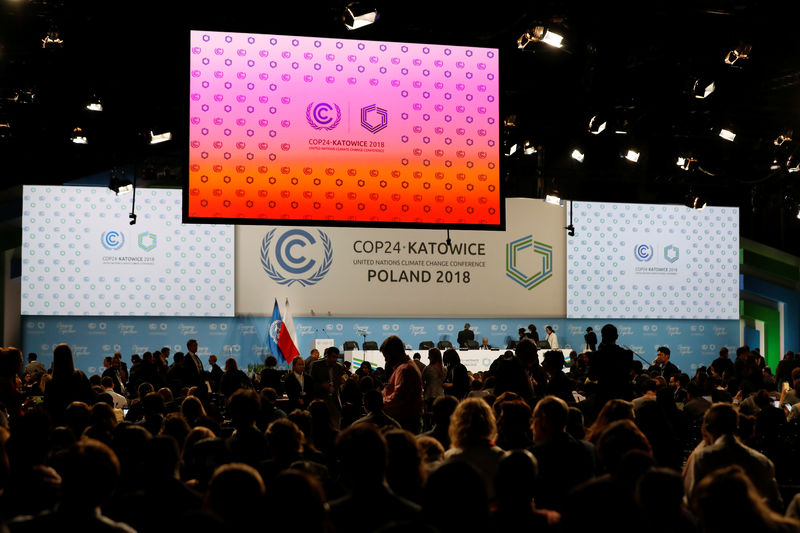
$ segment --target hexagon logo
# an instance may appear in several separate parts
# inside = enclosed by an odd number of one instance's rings
[[[388,114],[387,110],[377,106],[375,103],[364,107],[361,110],[361,126],[372,133],[377,133],[388,126]]]
[[[138,235],[138,245],[143,251],[149,252],[155,249],[157,242],[157,238],[155,234],[148,232],[143,232]]]
[[[531,234],[506,244],[506,272],[508,277],[518,284],[530,290],[534,288],[552,277],[553,267],[553,250],[551,245],[535,241]],[[537,266],[534,273],[522,272],[518,263],[523,251],[530,248],[536,259],[534,262]]]
[[[664,257],[667,261],[671,263],[675,263],[679,258],[679,248],[673,245],[669,245],[664,248]]]

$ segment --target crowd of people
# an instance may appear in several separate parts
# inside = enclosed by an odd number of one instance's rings
[[[795,458],[800,435],[800,358],[788,351],[773,373],[759,353],[743,345],[732,360],[726,351],[690,376],[673,363],[665,345],[647,367],[618,344],[614,325],[603,326],[597,348],[566,358],[561,350],[539,350],[531,332],[482,372],[469,373],[454,349],[433,349],[410,358],[401,339],[391,335],[379,347],[385,360],[353,369],[342,363],[337,347],[293,359],[285,371],[271,355],[259,375],[246,375],[230,357],[221,368],[212,354],[204,366],[193,338],[184,353],[163,349],[130,357],[130,369],[119,353],[105,359],[103,373],[88,376],[76,368],[69,345],[55,346],[51,368],[11,346],[0,351],[0,525],[12,532],[68,527],[98,531],[161,531],[181,527],[201,531],[404,532],[526,531],[581,532],[590,530],[681,532],[751,531],[800,532],[800,463]]]

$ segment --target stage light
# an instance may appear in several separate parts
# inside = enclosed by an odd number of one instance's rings
[[[636,163],[638,162],[640,156],[639,152],[633,149],[629,149],[627,153],[624,157],[629,161]]]
[[[796,216],[799,220],[800,218],[800,207],[799,205],[796,209]]]
[[[595,115],[590,119],[588,129],[591,134],[597,135],[601,133],[606,129],[607,125],[607,121],[599,117],[599,115]]]
[[[690,208],[700,210],[704,209],[707,205],[706,200],[700,196],[690,193],[686,199],[686,206]]]
[[[563,48],[563,36],[559,34],[549,30],[543,26],[536,26],[521,35],[516,42],[519,49],[525,50],[529,44],[534,43],[542,42],[556,48]]]
[[[371,8],[366,8],[359,2],[351,2],[346,6],[343,18],[346,28],[352,31],[372,24],[378,20],[379,16],[377,9]]]
[[[721,129],[719,135],[722,138],[731,142],[733,142],[736,136],[737,135],[733,132],[729,130],[725,129]]]
[[[83,131],[79,126],[73,129],[71,137],[71,141],[76,144],[88,144],[88,140]]]
[[[693,89],[694,96],[698,99],[704,99],[706,98],[715,91],[715,84],[712,80],[710,83],[702,79],[698,79],[695,83]]]
[[[513,143],[507,150],[504,155],[508,157],[516,153],[518,147],[516,143]]]
[[[118,195],[123,195],[129,193],[133,191],[133,185],[131,181],[126,179],[121,179],[115,176],[111,176],[109,184],[109,189],[114,192]]]
[[[103,108],[102,101],[96,97],[92,97],[89,101],[86,106],[85,106],[87,110],[95,112],[102,112]]]
[[[48,48],[61,47],[64,41],[59,36],[58,32],[51,31],[41,40],[42,44],[42,48]]]
[[[554,194],[553,195],[549,194],[545,196],[545,202],[551,204],[560,206],[562,205],[562,201],[560,197]]]
[[[780,135],[773,141],[775,146],[780,146],[784,144],[785,142],[789,142],[792,141],[792,137],[793,131],[790,130]]]
[[[166,132],[159,134],[154,134],[152,130],[148,133],[150,134],[150,139],[149,144],[157,144],[169,141],[173,138],[171,132]]]
[[[585,155],[577,148],[572,151],[571,156],[573,159],[581,163],[585,160],[584,159]]]
[[[676,163],[682,170],[687,171],[691,170],[695,168],[697,164],[697,159],[690,157],[686,157],[678,156]]]
[[[537,153],[537,149],[535,145],[530,141],[525,141],[523,145],[523,153],[526,155],[531,155]]]
[[[789,156],[786,163],[788,172],[793,173],[800,172],[800,159],[793,156]]]
[[[10,137],[11,135],[11,124],[8,122],[0,122],[0,139],[5,139]]]
[[[748,45],[741,45],[728,53],[725,58],[724,61],[726,64],[733,65],[739,61],[744,59],[748,59],[752,49],[752,46]]]

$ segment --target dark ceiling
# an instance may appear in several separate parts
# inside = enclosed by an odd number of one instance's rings
[[[87,1],[0,0],[0,175],[4,188],[25,184],[57,184],[116,168],[136,172],[139,183],[151,186],[180,185],[185,159],[188,34],[189,28],[496,47],[501,50],[502,113],[511,123],[502,132],[508,146],[528,141],[539,149],[536,154],[504,157],[505,192],[510,196],[538,196],[555,187],[563,198],[633,202],[683,203],[688,191],[705,196],[711,205],[733,205],[741,207],[742,235],[799,255],[797,208],[800,198],[799,173],[789,172],[798,141],[775,145],[774,139],[795,129],[800,142],[800,53],[792,2],[682,0],[641,2],[495,2],[476,4],[446,0],[375,1],[382,17],[376,24],[349,33],[340,21],[345,3],[319,0],[300,2],[200,1],[180,3],[145,1],[130,3]],[[548,27],[564,35],[564,48],[556,49],[539,42],[532,51],[517,49],[517,38],[534,24]],[[706,99],[695,98],[692,89],[697,78],[715,83],[716,90]],[[152,146],[145,142],[149,131],[173,131],[173,141]],[[722,61],[731,50],[751,45],[750,57],[729,65]],[[608,121],[607,130],[596,136],[588,132],[589,120],[596,115]],[[77,125],[85,131],[90,144],[76,146],[69,138]],[[102,99],[104,111],[97,114],[84,109],[92,95]],[[676,165],[677,156],[692,156],[698,163],[686,172]],[[641,158],[635,165],[621,157],[630,147],[640,150]],[[719,138],[720,127],[736,132],[734,143]],[[569,157],[575,147],[586,154],[582,164]],[[64,44],[41,47],[48,33]]]

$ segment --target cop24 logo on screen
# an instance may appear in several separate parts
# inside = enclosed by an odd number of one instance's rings
[[[332,244],[330,238],[324,232],[317,230],[319,240],[311,233],[302,229],[294,229],[282,230],[281,234],[277,228],[267,232],[262,241],[260,256],[263,269],[272,280],[281,285],[291,286],[296,283],[303,287],[314,285],[323,279],[330,270],[333,260]],[[311,257],[316,252],[318,257],[321,246],[322,256],[321,262]],[[270,258],[274,256],[275,264]]]
[[[338,126],[341,120],[341,110],[337,104],[332,104],[325,102],[312,102],[307,106],[306,113],[306,117],[307,121],[311,127],[317,130],[333,130]]]

